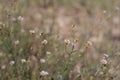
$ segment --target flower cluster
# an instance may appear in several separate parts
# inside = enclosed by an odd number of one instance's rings
[[[17,20],[18,18],[18,21],[23,21],[25,19],[21,16],[18,16]]]
[[[42,70],[40,73],[41,76],[47,76],[49,73],[46,71]]]
[[[103,56],[100,62],[101,62],[102,65],[107,65],[108,63],[108,57],[110,57],[106,54],[103,54]]]

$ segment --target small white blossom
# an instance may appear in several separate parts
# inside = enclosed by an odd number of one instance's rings
[[[22,64],[23,63],[26,63],[26,59],[21,59]]]
[[[43,70],[43,71],[40,72],[40,75],[43,76],[47,76],[49,73],[48,72]]]
[[[14,43],[15,45],[19,45],[20,41],[18,40],[17,39]]]
[[[49,55],[52,53],[48,51],[47,50],[46,54]]]
[[[15,64],[15,61],[10,61],[10,64],[11,66]]]
[[[18,18],[18,21],[23,21],[25,19],[21,16],[18,16],[17,20]]]
[[[45,63],[46,61],[46,60],[42,58],[41,60],[40,58],[40,63]]]
[[[31,35],[35,34],[35,30],[29,30],[29,32]]]

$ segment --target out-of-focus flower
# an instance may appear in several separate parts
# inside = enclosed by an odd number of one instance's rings
[[[40,58],[40,63],[45,63],[46,61],[46,60],[42,58],[41,60]]]
[[[17,19],[13,17],[12,20],[13,22],[17,22]]]
[[[52,53],[48,51],[47,50],[46,54],[49,55]]]
[[[9,63],[11,66],[15,64],[15,61],[10,61],[10,63]]]
[[[42,31],[40,34],[39,32],[39,36],[42,36],[43,35]]]
[[[70,44],[70,40],[69,39],[65,39],[64,42],[66,45]]]
[[[91,41],[87,41],[86,46],[87,49],[89,46],[92,46],[92,42]]]
[[[35,30],[31,30],[28,32],[32,35],[35,34]]]
[[[74,42],[78,42],[78,40],[80,39],[76,38],[75,37]]]
[[[2,69],[4,70],[6,67],[6,65],[2,65],[1,68]]]
[[[17,39],[14,43],[16,44],[14,45],[19,45],[20,41],[18,40]]]
[[[33,47],[31,45],[30,50],[33,50]]]
[[[22,64],[23,63],[26,63],[26,59],[21,59]]]
[[[47,76],[49,73],[48,72],[43,70],[43,71],[40,72],[40,75],[43,76]]]
[[[41,43],[44,45],[46,45],[48,42],[45,38]]]
[[[105,59],[103,59],[100,61],[102,65],[104,65],[108,64],[108,61]]]
[[[103,54],[103,58],[105,59],[109,57],[109,55],[105,54]]]
[[[17,20],[18,18],[18,21],[23,21],[25,19],[21,16],[18,16]]]
[[[103,13],[106,14],[108,12],[105,10],[103,10]]]

